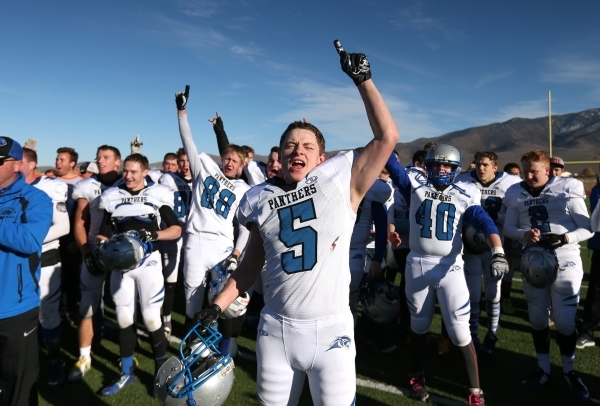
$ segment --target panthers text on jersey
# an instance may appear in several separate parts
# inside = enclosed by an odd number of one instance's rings
[[[504,227],[504,231],[507,237],[516,240],[522,240],[526,231],[536,228],[542,233],[567,234],[569,243],[557,249],[557,253],[570,250],[579,250],[578,242],[588,239],[592,236],[589,216],[585,203],[585,192],[582,182],[573,178],[552,177],[537,197],[531,195],[525,182],[521,182],[512,186],[508,190],[504,201],[507,208],[507,212]]]
[[[33,186],[45,192],[51,199],[53,203],[54,210],[63,213],[67,212],[66,204],[68,197],[68,185],[59,178],[51,178],[46,176],[42,176],[35,179],[31,184]],[[59,235],[54,239],[47,241],[47,236],[42,247],[42,253],[59,247],[59,239],[57,239],[63,235]],[[55,224],[53,219],[53,225]],[[68,232],[68,226],[67,228],[67,234]]]
[[[157,184],[151,183],[137,193],[132,194],[122,185],[118,187],[112,187],[106,190],[101,196],[99,206],[100,209],[111,213],[111,218],[119,233],[134,230],[138,230],[142,228],[155,231],[159,230],[161,219],[159,209],[165,205],[173,209],[173,194],[167,187]]]
[[[192,198],[192,179],[187,179],[178,173],[165,173],[159,179],[158,183],[165,186],[172,191],[174,198],[174,203],[173,210],[183,228],[186,223],[187,216],[190,210],[190,206]]]
[[[95,243],[95,238],[97,235],[101,225],[104,214],[102,209],[99,208],[100,201],[100,197],[104,191],[111,187],[121,185],[124,181],[119,177],[113,184],[109,185],[102,183],[97,175],[94,175],[89,178],[83,180],[77,183],[72,193],[73,200],[84,199],[89,202],[89,220],[88,243],[92,249]]]
[[[297,319],[316,319],[348,311],[350,274],[349,269],[349,252],[350,240],[356,217],[350,203],[350,181],[354,152],[343,152],[335,155],[313,169],[301,182],[286,185],[281,178],[274,178],[250,190],[242,200],[238,216],[241,225],[256,224],[262,237],[265,251],[266,268],[262,273],[264,299],[267,306],[282,316]]]
[[[463,215],[469,206],[480,206],[481,193],[473,184],[454,182],[441,192],[428,183],[426,174],[419,171],[407,171],[412,190],[409,216],[410,220],[409,243],[411,252],[419,256],[459,256],[462,252],[463,244],[462,239]]]
[[[492,218],[496,217],[495,224],[502,226],[504,222],[506,210],[506,206],[503,204],[503,200],[509,187],[516,183],[520,183],[521,179],[514,175],[504,172],[498,172],[495,177],[490,183],[484,184],[478,178],[474,170],[466,173],[459,174],[454,181],[459,182],[470,183],[476,186],[481,191],[481,205]],[[502,228],[499,227],[500,236],[502,237]]]

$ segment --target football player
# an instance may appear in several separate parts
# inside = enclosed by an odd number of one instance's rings
[[[576,344],[575,318],[583,274],[582,262],[578,243],[589,239],[592,235],[589,216],[584,200],[586,196],[582,182],[575,179],[551,176],[550,160],[544,151],[532,150],[521,157],[521,163],[524,181],[509,187],[504,200],[507,210],[504,227],[504,232],[507,237],[533,244],[541,243],[556,251],[560,269],[556,280],[550,287],[543,289],[537,288],[524,281],[524,292],[528,302],[528,310],[533,340],[538,362],[538,368],[532,376],[522,382],[524,387],[534,389],[547,384],[550,378],[550,333],[548,321],[548,308],[552,307],[555,326],[557,330],[557,340],[561,355],[564,377],[577,398],[585,401],[591,399],[588,390],[574,369],[574,363]]]
[[[168,173],[174,173],[178,171],[178,156],[174,153],[170,152],[165,154],[163,160],[162,165],[162,169],[148,169],[148,175],[152,181],[152,182],[157,183],[162,175]]]
[[[60,356],[60,338],[62,330],[59,311],[61,283],[61,260],[59,250],[59,238],[69,233],[70,227],[69,217],[66,207],[68,188],[67,184],[58,178],[52,178],[45,176],[36,176],[37,152],[28,148],[23,148],[23,163],[21,170],[26,182],[45,192],[52,199],[54,210],[53,208],[52,224],[43,242],[41,260],[41,272],[39,280],[40,296],[41,303],[39,320],[41,325],[42,335],[48,353],[47,372],[47,387],[56,387],[64,381],[64,364]]]
[[[469,392],[468,405],[483,405],[483,393],[480,387],[476,353],[469,328],[470,307],[469,292],[464,275],[462,231],[465,223],[470,224],[483,233],[492,252],[489,272],[497,278],[509,271],[497,228],[493,221],[480,205],[481,194],[478,188],[469,183],[455,182],[455,178],[460,172],[462,164],[461,155],[457,149],[447,144],[438,144],[429,150],[425,159],[426,174],[416,169],[405,172],[394,155],[390,156],[386,167],[392,179],[403,195],[410,196],[410,222],[409,239],[410,253],[407,258],[406,271],[406,294],[411,314],[410,363],[410,385],[412,397],[424,402],[430,397],[425,387],[423,368],[424,352],[437,298],[449,337],[454,345],[458,346],[467,370]]]
[[[165,294],[163,306],[163,326],[167,340],[169,342],[172,330],[171,317],[174,294],[180,266],[180,261],[186,233],[182,231],[182,235],[178,240],[162,241],[159,246],[163,265],[163,274],[165,278]],[[166,173],[161,176],[158,183],[163,185],[170,189],[174,196],[174,211],[183,230],[185,230],[187,217],[190,207],[192,195],[192,179],[187,156],[184,149],[180,148],[177,153],[177,159],[179,171]]]
[[[356,378],[353,318],[349,308],[349,249],[351,236],[360,202],[379,174],[399,137],[393,118],[371,78],[370,66],[364,54],[347,54],[336,40],[342,68],[353,80],[362,98],[375,137],[357,157],[353,151],[341,152],[326,160],[324,137],[313,124],[298,121],[290,124],[280,138],[280,157],[284,178],[275,177],[248,192],[240,205],[239,222],[251,228],[251,236],[247,251],[241,265],[228,281],[224,290],[210,306],[195,316],[204,325],[210,325],[242,293],[254,283],[266,260],[267,264],[262,276],[265,302],[260,321],[256,347],[258,366],[257,395],[261,404],[280,405],[297,403],[307,375],[314,404],[349,405],[355,401]]]
[[[473,341],[477,348],[479,343],[478,332],[480,313],[480,306],[483,276],[488,328],[483,344],[480,349],[483,354],[491,355],[498,339],[496,335],[500,316],[500,287],[502,278],[492,277],[489,271],[489,267],[492,257],[491,251],[477,252],[469,249],[469,245],[465,243],[465,250],[463,255],[465,276],[470,294],[471,311],[470,318],[470,328]],[[481,205],[501,231],[504,222],[506,207],[503,203],[503,199],[508,188],[512,185],[520,182],[520,178],[503,172],[498,172],[498,157],[494,152],[488,151],[476,152],[474,157],[475,165],[475,170],[458,175],[455,181],[473,184],[481,193]]]
[[[195,314],[203,308],[207,276],[207,272],[218,265],[233,271],[237,266],[237,262],[248,241],[249,233],[245,227],[239,227],[238,237],[234,247],[234,220],[241,199],[249,188],[246,182],[238,178],[244,164],[245,154],[242,148],[233,144],[227,145],[221,155],[222,169],[205,153],[199,152],[193,140],[185,108],[187,102],[189,86],[185,93],[176,93],[176,103],[178,111],[179,132],[188,158],[193,181],[193,194],[188,218],[187,233],[184,261],[184,286],[186,302],[186,330],[192,327],[192,320]],[[221,341],[220,346],[227,349],[226,342]]]
[[[136,232],[140,240],[144,243],[179,239],[181,233],[181,227],[174,211],[173,193],[165,186],[146,182],[145,178],[148,172],[148,159],[140,154],[131,154],[124,161],[122,186],[109,188],[101,195],[99,209],[104,211],[104,218],[96,239],[100,244],[114,233]],[[156,245],[150,244],[149,256],[136,268],[124,272],[112,271],[110,286],[116,309],[116,316],[120,330],[120,351],[121,375],[113,383],[102,390],[101,394],[105,396],[115,394],[135,381],[134,370],[134,352],[137,341],[135,322],[135,314],[136,298],[139,297],[141,312],[144,323],[150,335],[155,364],[155,375],[166,360],[166,342],[160,314],[164,295],[164,281],[159,253]],[[161,221],[165,223],[165,229],[160,229]]]
[[[107,274],[97,263],[93,255],[95,242],[104,214],[99,207],[101,193],[112,186],[117,186],[123,182],[118,173],[118,169],[121,163],[121,153],[115,146],[103,145],[97,148],[96,161],[100,173],[79,182],[73,190],[72,197],[76,203],[76,207],[74,219],[74,233],[75,241],[83,258],[80,275],[80,286],[81,298],[79,310],[80,320],[78,328],[79,356],[68,377],[69,381],[78,381],[91,369],[91,347],[93,338],[101,336],[101,326],[94,324],[92,318],[96,312],[101,312],[100,305],[103,293],[103,287]]]

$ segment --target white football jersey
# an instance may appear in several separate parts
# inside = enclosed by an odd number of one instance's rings
[[[455,182],[461,182],[470,183],[476,186],[481,191],[481,206],[492,216],[494,213],[498,218],[494,221],[498,226],[501,239],[503,237],[502,228],[504,222],[506,211],[506,205],[503,204],[503,200],[509,187],[522,181],[520,177],[504,172],[498,172],[493,181],[488,184],[483,184],[477,177],[474,171],[462,173],[457,176]]]
[[[408,176],[411,183],[411,196],[409,217],[410,221],[409,242],[410,250],[418,256],[459,256],[462,252],[463,244],[462,240],[463,216],[468,207],[480,205],[481,193],[472,183],[455,182],[440,192],[427,183],[427,175],[419,171],[408,171]]]
[[[155,183],[159,183],[159,180],[164,173],[162,170],[156,169],[149,169],[148,172],[147,176]]]
[[[390,207],[393,200],[393,191],[390,185],[386,182],[380,179],[377,179],[365,195],[359,206],[356,216],[356,220],[353,231],[350,244],[351,248],[363,248],[369,243],[373,224],[372,209],[371,204],[374,202],[380,203],[386,205],[387,202]]]
[[[250,190],[242,200],[238,216],[241,225],[253,223],[258,227],[263,240],[266,260],[266,266],[262,272],[263,290],[265,304],[274,311],[286,317],[298,319],[316,319],[348,311],[350,278],[349,257],[350,240],[356,217],[351,207],[350,194],[350,182],[354,151],[338,153],[313,169],[301,182],[286,185],[281,178],[274,178]]]
[[[59,178],[53,178],[45,176],[42,176],[35,179],[31,184],[33,186],[45,192],[51,199],[55,210],[62,212],[66,212],[67,210],[66,204],[68,197],[68,184]],[[59,238],[52,241],[45,242],[42,247],[42,253],[59,247]]]
[[[569,238],[573,242],[557,249],[560,250],[579,250],[577,242],[590,238],[592,234],[589,216],[585,203],[585,190],[582,182],[573,178],[552,177],[538,196],[534,197],[530,194],[524,181],[514,185],[508,189],[505,199],[505,204],[508,210],[504,231],[509,238],[521,240],[525,231],[536,228],[542,233],[564,234],[580,229],[589,230],[589,233],[583,232],[575,242],[575,234]]]
[[[252,160],[245,165],[243,169],[245,175],[250,186],[254,186],[262,183],[267,180],[266,168],[266,164],[260,161]]]
[[[187,216],[189,212],[192,198],[192,178],[187,179],[178,173],[164,173],[157,182],[171,190],[174,196],[174,211],[182,227],[185,227]]]
[[[113,184],[107,185],[101,182],[96,174],[88,178],[80,181],[75,187],[72,193],[72,196],[75,202],[79,199],[86,199],[89,203],[89,220],[88,243],[90,247],[94,246],[96,235],[97,237],[104,215],[103,210],[99,208],[101,194],[110,187],[122,185],[124,181],[119,177]]]
[[[207,154],[200,152],[194,160],[188,153],[190,161],[190,168],[194,167],[198,174],[194,174],[193,193],[190,212],[188,218],[187,233],[196,234],[202,232],[222,234],[233,241],[234,236],[233,227],[233,220],[236,214],[240,201],[249,188],[248,184],[240,179],[228,179],[222,172],[218,165]],[[195,161],[193,166],[191,160]]]

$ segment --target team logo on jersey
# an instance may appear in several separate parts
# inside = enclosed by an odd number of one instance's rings
[[[564,268],[570,267],[574,267],[576,266],[575,262],[570,261],[566,261],[563,267]]]
[[[317,176],[312,176],[308,178],[307,178],[305,182],[307,184],[311,184],[316,182],[318,178]]]
[[[326,351],[326,352],[333,349],[340,348],[350,349],[352,339],[350,337],[346,336],[338,336],[333,341],[330,345],[330,346]]]
[[[452,266],[451,266],[449,271],[452,272],[452,271],[459,272],[463,269],[462,268],[460,265],[454,265]]]
[[[148,261],[147,266],[155,266],[159,263],[157,261],[153,260],[149,262]]]
[[[260,329],[259,332],[260,335],[263,336],[267,336],[269,335],[268,332],[267,332],[264,330]]]
[[[0,212],[0,219],[13,217],[13,216],[15,213],[14,209],[10,207],[6,208],[1,211]]]
[[[359,254],[355,254],[352,259],[359,259],[359,260],[363,258],[363,255]]]
[[[63,213],[67,211],[66,203],[64,202],[58,202],[56,206],[57,211],[62,212],[64,212]]]

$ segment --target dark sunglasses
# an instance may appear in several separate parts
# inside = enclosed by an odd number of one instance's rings
[[[3,162],[16,161],[16,159],[0,159],[0,166],[1,166],[5,163]]]

